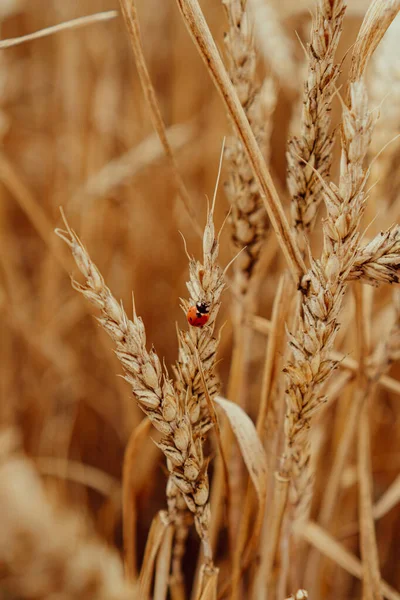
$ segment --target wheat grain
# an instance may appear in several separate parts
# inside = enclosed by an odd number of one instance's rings
[[[350,0],[339,45],[352,45],[362,13],[369,9],[352,57],[337,46],[342,21],[339,0],[225,0],[177,0],[208,66],[204,70],[175,6],[161,0],[122,0],[140,71],[138,78],[122,18],[50,35],[0,52],[0,185],[0,297],[3,326],[0,347],[0,423],[18,424],[29,461],[0,437],[0,596],[14,599],[92,597],[191,600],[285,598],[308,593],[309,598],[400,597],[380,576],[399,587],[394,554],[399,494],[399,325],[387,337],[400,273],[398,98],[398,20],[393,23],[370,61],[371,54],[397,10],[398,0]],[[235,251],[242,250],[232,268],[231,295],[222,296],[223,278],[217,263],[232,254],[229,236],[210,235],[210,254],[199,254],[199,243],[178,196],[183,181],[199,200],[194,213],[201,214],[201,189],[211,186],[221,138],[229,131],[225,156]],[[90,0],[73,3],[35,1],[42,12],[23,0],[2,0],[0,29],[3,40],[36,31],[41,35],[55,22],[69,29],[78,16],[91,13]],[[63,273],[74,265],[68,250],[52,233],[58,204],[64,204],[88,248],[92,248],[104,279],[68,230],[62,233],[91,272],[75,277],[83,284],[75,295]],[[311,203],[304,210],[304,228],[287,225],[291,193],[285,190],[286,131],[299,137],[291,145],[295,184]],[[381,114],[364,162],[360,158],[369,142],[361,99],[350,99],[365,76],[373,112]],[[148,129],[149,102],[153,120],[179,159],[179,172],[170,169]],[[210,320],[201,328],[188,325],[185,312],[199,302],[210,305]],[[119,560],[90,533],[91,516],[100,535],[124,554],[127,588]],[[133,286],[137,310],[147,327],[113,298],[128,297]],[[221,464],[213,459],[231,428],[236,438]],[[332,131],[343,137],[343,160],[332,148]],[[318,525],[304,523],[311,493]],[[336,110],[344,97],[345,126],[336,127]],[[176,229],[182,229],[190,251],[188,266]],[[290,265],[293,281],[289,281],[274,226]],[[214,91],[209,72],[224,98],[225,107]],[[274,225],[268,225],[263,203],[268,204]],[[99,309],[83,301],[82,292],[92,297]],[[62,507],[62,501],[74,503],[74,513]],[[165,130],[162,122],[185,124]],[[174,321],[178,314],[178,344],[174,335]],[[218,319],[228,321],[221,337]],[[304,55],[294,32],[305,41]],[[217,223],[225,209],[217,206]],[[287,342],[285,323],[293,337]],[[18,488],[17,500],[9,491]]]

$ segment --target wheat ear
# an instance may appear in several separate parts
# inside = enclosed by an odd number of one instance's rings
[[[171,482],[181,491],[188,507],[194,514],[196,526],[203,543],[206,560],[211,561],[211,553],[208,537],[209,510],[208,501],[208,483],[206,469],[196,469],[197,464],[203,465],[203,459],[200,434],[193,427],[187,404],[182,404],[172,382],[163,370],[161,363],[154,349],[147,351],[145,331],[142,320],[134,312],[132,320],[128,318],[122,306],[113,296],[99,271],[76,234],[65,221],[66,230],[56,230],[57,234],[69,245],[76,263],[86,282],[82,285],[74,281],[72,286],[102,311],[99,322],[115,343],[117,356],[125,371],[125,377],[139,406],[148,417],[154,426],[163,436],[159,445],[166,457]],[[167,489],[169,517],[173,523],[179,514],[174,495],[169,494]]]
[[[181,307],[186,317],[189,307],[202,303],[209,308],[209,319],[204,327],[193,327],[189,325],[187,330],[178,330],[179,353],[177,362],[174,368],[176,388],[179,399],[191,422],[195,443],[191,448],[186,463],[186,476],[191,479],[202,477],[202,488],[206,503],[201,519],[196,518],[198,508],[182,486],[178,486],[174,478],[170,477],[167,493],[171,502],[176,502],[180,507],[179,522],[173,560],[173,575],[176,583],[182,580],[181,563],[187,531],[190,521],[184,511],[185,505],[195,517],[195,523],[202,539],[209,536],[210,513],[208,501],[209,485],[207,474],[207,460],[203,455],[203,443],[208,430],[213,426],[213,418],[209,405],[219,390],[219,380],[215,371],[219,339],[214,336],[215,322],[220,306],[220,298],[225,286],[223,270],[218,266],[219,237],[215,234],[214,218],[215,195],[213,205],[209,211],[203,237],[203,262],[198,261],[188,255],[189,261],[189,280],[187,284],[189,299],[181,299]],[[179,501],[182,495],[185,501],[184,507]]]
[[[346,281],[354,263],[358,248],[360,234],[358,229],[365,207],[366,198],[365,189],[367,174],[364,167],[364,161],[368,151],[375,119],[368,109],[366,88],[363,80],[350,84],[350,106],[343,106],[342,153],[339,186],[323,184],[323,190],[327,213],[323,226],[324,249],[320,260],[312,260],[310,271],[303,282],[305,286],[297,331],[288,337],[294,359],[287,364],[284,370],[287,376],[287,409],[285,425],[286,448],[281,468],[281,475],[292,480],[293,501],[297,508],[298,516],[306,515],[311,493],[310,444],[309,428],[311,419],[322,403],[321,386],[337,365],[328,357],[339,326],[338,319],[346,286]]]
[[[341,67],[335,63],[335,55],[341,34],[346,3],[342,0],[319,0],[311,28],[311,40],[306,49],[308,61],[308,73],[304,84],[303,105],[300,137],[296,136],[290,139],[287,152],[288,170],[287,182],[292,199],[292,222],[298,234],[299,242],[304,245],[302,234],[307,235],[315,221],[318,207],[323,198],[322,189],[322,179],[328,178],[331,165],[334,136],[330,129],[332,99],[336,90],[336,83]]]

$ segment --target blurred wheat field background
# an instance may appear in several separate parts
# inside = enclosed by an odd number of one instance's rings
[[[5,599],[74,598],[309,600],[400,599],[399,359],[400,181],[400,69],[398,0],[297,0],[201,0],[120,0],[43,1],[1,0],[0,5],[0,387],[0,597]],[[170,155],[152,125],[164,121]],[[18,39],[40,31],[37,39]]]

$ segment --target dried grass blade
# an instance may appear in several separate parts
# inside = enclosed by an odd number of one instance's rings
[[[370,58],[390,25],[400,10],[400,0],[373,0],[365,16],[353,49],[352,62],[350,74],[350,81],[353,82],[361,79]]]
[[[252,326],[254,330],[264,335],[269,335],[271,331],[272,327],[272,325],[271,321],[263,317],[251,315],[249,318],[248,323],[249,321],[250,326]]]
[[[109,11],[105,11],[67,21],[26,35],[15,38],[11,38],[0,41],[0,49],[3,49],[21,44],[30,41],[51,35],[58,32],[73,29],[75,29],[95,23],[103,21],[107,21],[113,19],[118,16],[118,12],[114,10]]]
[[[154,591],[153,600],[166,600],[167,598],[171,563],[172,545],[174,530],[173,526],[171,524],[168,528],[163,540],[157,559]]]
[[[236,131],[242,142],[260,190],[261,195],[275,232],[296,283],[305,271],[305,266],[300,252],[291,232],[287,219],[275,187],[263,157],[232,83],[228,75],[197,0],[176,0],[186,25],[208,69],[225,104]]]
[[[146,546],[143,562],[140,575],[140,588],[139,597],[143,600],[147,600],[150,596],[150,590],[154,572],[155,561],[165,536],[170,525],[166,511],[160,511],[153,520],[149,533],[147,537]]]
[[[242,493],[240,482],[236,480],[241,478],[242,473],[239,465],[236,470],[232,461],[238,462],[238,457],[233,451],[234,434],[226,422],[222,426],[221,442],[225,459],[238,477],[232,481],[230,491],[224,485],[223,463],[218,459],[216,466],[211,493],[211,502],[213,518],[211,525],[210,536],[212,546],[215,548],[223,514],[224,502],[227,508],[226,512],[228,520],[231,550],[233,546],[233,533],[231,524],[235,522],[235,516],[234,512],[237,506],[238,494]],[[249,346],[253,332],[247,327],[242,327],[238,325],[234,340],[228,381],[227,394],[236,404],[243,406],[246,393],[246,364],[247,358],[250,354]],[[247,347],[247,356],[245,350]]]
[[[380,573],[379,560],[372,509],[372,475],[369,424],[369,401],[374,398],[375,384],[368,379],[366,371],[367,359],[370,353],[372,293],[372,288],[355,286],[354,292],[358,355],[360,368],[357,377],[358,391],[363,397],[361,410],[358,417],[357,456],[358,461],[360,542],[363,572],[363,600],[382,600],[380,589],[381,577]]]
[[[342,475],[350,450],[354,441],[359,416],[362,405],[362,396],[358,395],[352,403],[346,419],[346,425],[341,437],[325,490],[323,496],[320,514],[320,521],[323,526],[328,526],[330,521],[336,504]]]
[[[288,303],[283,300],[287,298],[286,296],[288,283],[286,274],[284,274],[279,281],[273,305],[266,356],[264,368],[260,403],[256,426],[258,435],[262,438],[262,433],[266,418],[268,409],[268,400],[272,385],[273,372],[276,361],[276,350],[280,345],[280,341],[284,332],[285,319],[288,308]]]
[[[341,567],[346,571],[361,580],[363,576],[362,562],[346,549],[328,533],[314,522],[310,521],[298,527],[297,533],[310,544],[319,550],[323,554]],[[400,593],[394,589],[384,581],[381,581],[380,590],[383,596],[389,600],[400,600]]]
[[[202,237],[202,231],[197,221],[191,198],[180,174],[173,152],[172,148],[168,140],[165,124],[163,120],[153,84],[145,60],[141,39],[135,0],[119,0],[131,43],[140,80],[144,94],[150,110],[150,114],[153,126],[157,133],[163,146],[171,167],[177,189],[187,212],[197,233]]]
[[[387,390],[392,392],[398,395],[400,395],[400,381],[394,379],[394,378],[387,375],[383,375],[379,380],[379,384]]]
[[[137,575],[136,530],[136,522],[137,516],[134,472],[133,466],[137,458],[141,456],[140,447],[144,437],[146,438],[151,428],[151,422],[146,418],[142,420],[139,426],[135,428],[130,437],[125,451],[123,467],[123,535],[124,555],[125,569],[127,578],[132,581],[137,580]]]
[[[274,301],[272,313],[271,332],[269,337],[263,376],[260,407],[257,419],[256,430],[259,437],[263,439],[264,430],[268,406],[269,397],[273,382],[273,378],[277,359],[280,355],[278,348],[280,349],[282,338],[285,334],[284,330],[286,313],[288,309],[288,304],[283,302],[283,293],[288,283],[286,273],[280,279]],[[246,543],[251,511],[253,507],[253,499],[251,487],[247,486],[244,505],[242,504],[239,535],[235,548],[233,582],[231,593],[232,600],[236,599],[239,592],[239,586],[235,584],[239,579],[242,566],[242,553]],[[261,529],[254,527],[254,533],[246,550],[247,556],[256,545],[261,534]]]
[[[254,425],[250,418],[239,406],[218,395],[215,400],[218,405],[222,408],[229,421],[238,443],[245,463],[254,486],[260,503],[265,501],[267,478],[267,458],[265,452]]]
[[[268,513],[268,519],[265,527],[267,542],[267,547],[262,549],[262,561],[259,568],[255,589],[255,594],[260,593],[260,588],[266,596],[270,581],[271,575],[278,546],[280,533],[282,529],[283,518],[288,496],[289,484],[289,480],[281,477],[275,472],[275,483],[273,493],[272,506]]]
[[[253,534],[251,538],[247,550],[247,554],[255,546],[261,531],[265,508],[267,487],[267,458],[264,449],[258,436],[256,428],[251,420],[241,407],[221,397],[217,397],[216,401],[223,410],[228,419],[241,451],[242,456],[257,494],[258,500],[258,510],[253,529]],[[235,550],[234,561],[234,569],[231,588],[232,598],[236,597],[242,567],[241,556],[245,541],[242,539]]]
[[[373,508],[373,514],[375,519],[380,519],[385,515],[395,506],[400,502],[400,474],[389,487],[375,504]]]

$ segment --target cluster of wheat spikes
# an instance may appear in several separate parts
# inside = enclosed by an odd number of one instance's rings
[[[223,45],[205,18],[213,2],[177,0],[179,12],[172,14],[163,0],[120,0],[117,10],[76,18],[17,37],[8,36],[7,19],[21,10],[12,0],[0,12],[7,34],[0,44],[0,62],[6,75],[0,84],[7,101],[0,101],[0,162],[1,198],[15,197],[24,218],[0,204],[0,302],[6,319],[0,384],[6,400],[0,404],[0,598],[35,600],[61,598],[191,600],[400,600],[398,557],[400,501],[397,362],[400,358],[400,245],[399,204],[400,52],[397,45],[400,0],[356,0],[319,0],[284,4],[259,0],[219,0]],[[25,89],[15,86],[6,97],[8,70],[23,69],[29,55],[12,55],[12,46],[89,31],[88,25],[103,32],[81,46],[73,36],[57,46],[62,74],[62,107],[72,120],[61,123],[62,143],[74,150],[51,171],[55,146],[43,153],[44,169],[39,168],[34,144],[19,165],[7,154],[22,144],[13,142],[13,123],[7,103]],[[219,93],[190,121],[167,128],[151,73],[160,55],[176,51],[157,35],[148,45],[147,32],[170,23],[180,18],[193,39],[176,36],[177,58],[194,55],[192,89],[186,76],[166,91],[186,106],[210,77]],[[115,157],[123,137],[118,108],[125,107],[127,131],[138,114],[125,99],[126,63],[119,58],[125,40],[114,32],[114,48],[105,31],[119,15],[133,53],[144,101],[156,132]],[[213,201],[199,202],[205,181],[199,177],[212,144],[219,151],[226,130]],[[19,172],[24,164],[44,198],[57,197],[65,227],[54,230],[45,201],[40,205]],[[68,273],[77,267],[80,273],[71,286],[96,308],[96,327],[84,317],[92,310],[68,291],[60,267]],[[134,262],[135,293],[131,317],[117,297]],[[292,19],[312,8],[310,34],[299,23],[297,51]],[[87,249],[103,234],[105,252],[94,263]],[[92,54],[90,68],[70,69],[84,49]],[[84,97],[94,112],[83,133]],[[78,104],[70,93],[78,84],[86,87]],[[146,339],[153,336],[169,357],[164,358]],[[220,125],[221,99],[229,123]],[[206,65],[201,72],[193,44]],[[222,176],[227,204],[217,186]],[[157,169],[159,177],[137,177]],[[180,245],[174,241],[178,230],[184,231]],[[95,94],[86,83],[94,75]],[[178,342],[169,343],[174,325]],[[223,335],[217,319],[228,323]],[[188,296],[182,297],[184,272]],[[155,201],[141,204],[150,192]],[[205,226],[199,215],[206,205]],[[132,179],[135,190],[123,188]],[[54,13],[70,14],[65,6]],[[215,169],[216,149],[209,166]],[[114,464],[117,475],[105,472]]]
[[[181,540],[180,529],[185,527],[185,520],[182,515],[186,510],[193,515],[197,531],[202,541],[206,564],[212,569],[212,554],[209,539],[210,514],[207,463],[204,456],[203,447],[206,435],[213,424],[213,414],[209,409],[218,390],[218,380],[215,373],[216,353],[219,342],[213,337],[214,325],[220,304],[220,298],[224,287],[223,272],[217,263],[219,243],[215,233],[213,218],[214,203],[208,215],[203,238],[203,263],[190,258],[190,279],[187,285],[190,295],[189,301],[181,300],[185,314],[192,305],[204,302],[209,308],[209,321],[205,326],[178,332],[179,356],[175,369],[175,386],[154,350],[147,351],[144,324],[134,311],[132,321],[106,285],[101,274],[77,236],[66,223],[67,231],[57,230],[58,235],[70,246],[75,261],[85,280],[84,286],[74,281],[73,287],[101,310],[100,323],[116,344],[116,354],[126,373],[125,378],[132,388],[132,392],[140,407],[162,436],[157,444],[166,457],[169,476],[167,487],[168,521],[175,524],[177,536]]]

